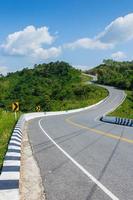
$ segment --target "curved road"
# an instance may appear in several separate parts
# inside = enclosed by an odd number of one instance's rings
[[[28,132],[34,155],[37,161],[40,171],[46,194],[47,200],[106,200],[110,199],[117,200],[133,200],[133,128],[129,127],[104,123],[98,120],[100,116],[114,108],[122,101],[124,93],[120,90],[111,87],[107,87],[110,93],[109,98],[105,101],[97,106],[87,110],[73,114],[54,116],[46,116],[42,118],[38,118],[30,121],[28,125]]]

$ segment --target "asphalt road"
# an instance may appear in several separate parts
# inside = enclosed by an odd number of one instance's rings
[[[29,122],[28,129],[29,138],[33,149],[33,152],[39,166],[46,194],[47,200],[106,200],[110,199],[117,200],[133,200],[133,128],[129,127],[105,123],[98,120],[100,116],[117,106],[121,101],[123,97],[123,91],[109,87],[110,94],[109,98],[104,102],[93,108],[78,113],[66,115],[54,116],[49,116],[35,119]]]

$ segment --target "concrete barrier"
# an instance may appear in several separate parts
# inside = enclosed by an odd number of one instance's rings
[[[102,116],[100,120],[104,122],[115,124],[128,126],[133,127],[133,119],[124,118],[116,117],[106,116]]]
[[[15,200],[19,200],[19,186],[20,168],[21,150],[22,132],[23,122],[21,118],[20,118],[15,127],[11,137],[5,157],[3,165],[2,172],[0,176],[0,199],[3,200],[7,200],[11,199]]]

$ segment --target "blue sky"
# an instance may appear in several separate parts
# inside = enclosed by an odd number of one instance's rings
[[[0,72],[13,71],[18,70],[24,67],[32,66],[36,63],[48,62],[58,60],[63,60],[81,68],[89,68],[101,63],[104,58],[112,58],[116,60],[133,60],[133,1],[131,0],[87,0],[22,0],[24,1],[16,0],[0,0]]]

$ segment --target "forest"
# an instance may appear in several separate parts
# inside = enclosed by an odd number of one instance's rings
[[[133,61],[126,61],[122,62],[114,61],[110,59],[106,60],[103,60],[103,63],[100,65],[90,70],[86,71],[86,73],[95,74],[97,74],[98,78],[98,83],[103,84],[115,86],[119,88],[124,89],[132,90],[133,88]]]
[[[2,109],[10,111],[11,110],[11,106],[13,102],[19,102],[20,106],[20,110],[23,112],[36,111],[36,107],[38,106],[41,108],[40,111],[48,111],[65,110],[82,107],[92,104],[98,101],[107,96],[107,91],[104,89],[94,85],[87,84],[81,80],[83,80],[83,76],[81,71],[74,68],[66,62],[62,62],[56,61],[58,62],[53,62],[45,64],[34,65],[34,68],[24,68],[23,70],[12,73],[8,73],[6,77],[2,76],[0,78],[0,106]]]

